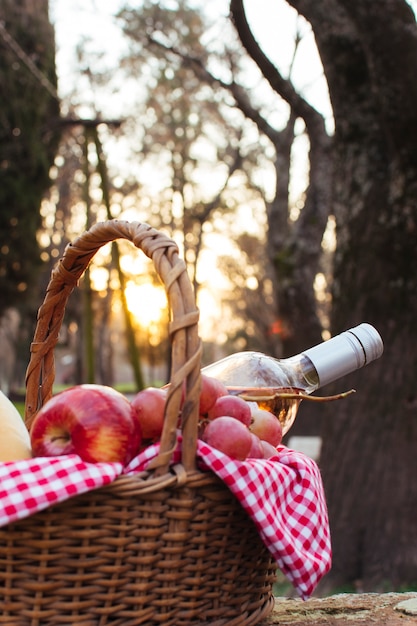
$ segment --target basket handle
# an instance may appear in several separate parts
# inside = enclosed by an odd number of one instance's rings
[[[51,396],[55,373],[54,349],[57,342],[68,299],[96,252],[104,245],[119,238],[129,240],[152,260],[166,291],[171,314],[169,328],[172,356],[171,372],[159,455],[152,462],[151,466],[157,476],[167,472],[177,441],[178,418],[185,380],[185,398],[181,414],[182,446],[182,464],[187,472],[195,470],[199,411],[201,343],[198,333],[199,313],[195,303],[195,296],[184,262],[179,256],[177,244],[165,234],[144,223],[115,220],[109,220],[105,222],[97,223],[67,246],[62,257],[53,269],[44,300],[38,311],[37,321],[26,378],[25,423],[29,429],[36,414]]]

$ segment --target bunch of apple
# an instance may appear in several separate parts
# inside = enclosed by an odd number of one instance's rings
[[[277,447],[282,439],[282,427],[276,416],[269,411],[259,408],[256,402],[248,402],[238,396],[230,395],[226,387],[219,381],[202,375],[202,386],[200,398],[200,436],[202,440],[231,457],[240,460],[248,458],[269,458],[277,453]]]
[[[282,440],[282,427],[275,415],[266,410],[260,409],[255,402],[248,402],[238,396],[230,395],[228,390],[220,381],[202,374],[202,382],[199,406],[199,438],[213,447],[238,460],[244,460],[248,458],[269,458],[277,453],[276,448]],[[143,439],[149,443],[161,436],[163,425],[167,388],[158,388],[150,387],[142,391],[138,392],[132,402],[141,426]]]
[[[85,384],[72,387],[52,397],[37,413],[30,430],[31,447],[34,456],[57,456],[74,453],[79,455],[85,462],[119,462],[126,465],[146,446],[159,440],[162,433],[168,388],[149,387],[137,393],[132,401],[111,387],[92,384]],[[213,447],[238,460],[249,458],[268,458],[276,454],[276,447],[282,439],[282,429],[278,419],[272,413],[259,409],[256,403],[248,402],[237,396],[230,395],[226,387],[215,379],[202,375],[202,385],[200,399],[199,437]]]

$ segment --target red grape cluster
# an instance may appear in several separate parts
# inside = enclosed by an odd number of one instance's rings
[[[225,385],[216,379],[202,375],[202,380],[199,410],[200,415],[199,426],[199,437],[211,446],[238,460],[244,460],[248,458],[269,458],[277,454],[277,448],[282,438],[282,428],[280,422],[274,414],[266,410],[259,408],[255,402],[247,402],[238,396],[230,395]],[[132,403],[141,426],[143,444],[160,439],[163,427],[165,405],[167,394],[167,388],[160,388],[150,387],[137,393]]]

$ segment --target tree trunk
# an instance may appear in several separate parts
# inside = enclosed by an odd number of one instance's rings
[[[375,324],[386,343],[384,356],[346,381],[359,391],[352,399],[327,407],[321,464],[329,510],[334,553],[333,568],[322,584],[324,591],[344,583],[366,590],[391,589],[417,581],[417,554],[415,547],[417,484],[415,477],[417,436],[415,375],[417,371],[417,328],[415,321],[417,306],[417,110],[417,29],[413,13],[404,0],[382,0],[377,3],[349,0],[330,1],[292,0],[291,4],[312,23],[327,78],[335,117],[335,210],[337,222],[337,251],[335,260],[332,329],[334,333],[363,321]]]
[[[0,244],[0,316],[8,307],[18,306],[21,313],[25,306],[31,306],[30,298],[36,295],[36,281],[41,264],[37,232],[41,224],[39,209],[42,197],[50,184],[49,171],[54,159],[59,136],[56,123],[59,116],[59,103],[55,88],[56,82],[54,54],[54,33],[48,17],[48,0],[22,0],[17,3],[12,0],[2,0],[0,4],[0,89],[2,96],[0,104]]]

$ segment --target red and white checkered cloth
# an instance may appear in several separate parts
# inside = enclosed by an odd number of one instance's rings
[[[263,541],[277,561],[278,566],[290,581],[303,599],[308,599],[323,575],[329,571],[331,564],[331,546],[326,503],[320,473],[315,462],[302,454],[281,446],[277,449],[277,456],[267,460],[251,459],[242,462],[234,460],[199,440],[197,453],[200,469],[210,469],[221,478],[239,500],[255,524]],[[0,464],[0,527],[28,516],[63,500],[110,483],[123,473],[128,474],[143,471],[151,459],[158,453],[159,445],[154,445],[147,448],[124,468],[119,463],[85,463],[76,455],[33,459]],[[180,441],[172,459],[175,464],[180,461]]]

